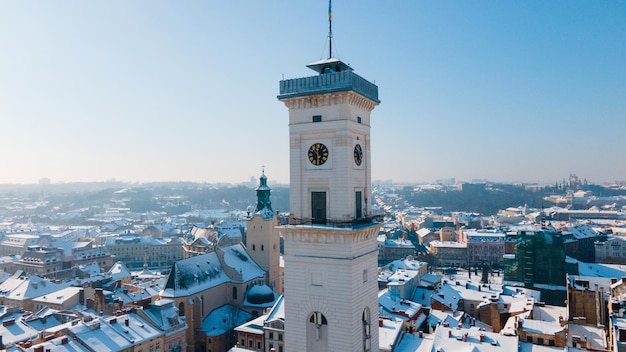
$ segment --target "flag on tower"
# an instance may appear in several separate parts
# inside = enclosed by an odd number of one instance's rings
[[[331,6],[332,0],[329,0],[329,6],[328,11],[329,21],[332,20],[332,13]]]

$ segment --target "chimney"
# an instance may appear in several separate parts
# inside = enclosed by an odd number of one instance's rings
[[[450,330],[448,330],[448,337],[451,338],[452,338],[452,331]]]
[[[94,310],[98,312],[103,310],[104,304],[104,296],[103,289],[101,288],[97,288],[95,289],[94,300]]]
[[[480,340],[480,342],[484,342],[485,338],[485,335],[481,333],[479,338]]]
[[[379,327],[383,327],[383,320],[381,317],[379,320],[379,324],[378,325]]]
[[[423,331],[420,330],[418,334],[419,336],[419,338],[423,338]]]
[[[128,327],[129,325],[129,321],[128,316],[125,320],[125,326]]]

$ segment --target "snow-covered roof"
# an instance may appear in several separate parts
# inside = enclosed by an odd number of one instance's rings
[[[378,302],[379,306],[382,310],[381,314],[400,319],[404,321],[417,319],[421,313],[422,305],[408,300],[402,299],[392,291],[386,290],[381,290],[378,295]],[[416,322],[416,326],[421,325]]]
[[[248,333],[260,335],[263,335],[264,331],[263,328],[263,324],[267,316],[266,315],[262,315],[258,317],[241,325],[236,327],[235,331]]]
[[[394,345],[402,332],[403,321],[400,319],[382,319],[382,326],[379,325],[378,329],[379,341],[379,348],[382,350],[389,351],[393,350]]]
[[[506,336],[491,332],[482,331],[474,327],[469,329],[454,327],[446,327],[442,325],[436,329],[433,345],[433,351],[456,351],[479,352],[493,352],[500,351],[504,352],[517,351],[518,345],[518,340],[517,336]]]
[[[550,335],[555,335],[565,330],[565,327],[561,326],[559,322],[548,322],[539,320],[527,319],[520,318],[519,320],[522,322],[522,330],[527,332],[539,334]]]
[[[252,315],[232,305],[224,305],[211,311],[202,322],[202,326],[200,330],[206,334],[206,336],[220,336],[251,319]]]
[[[599,351],[607,349],[606,333],[605,329],[601,326],[590,325],[568,324],[568,328],[569,330],[567,336],[568,342],[568,346],[573,346],[572,338],[576,336],[585,338],[587,342],[587,349]]]
[[[431,352],[435,334],[422,334],[421,338],[418,332],[410,334],[402,334],[393,352]]]
[[[66,336],[61,336],[45,342],[33,345],[31,347],[24,349],[20,349],[20,351],[28,352],[41,351],[68,352],[89,352],[90,350],[83,346],[78,342],[69,336],[65,335]]]
[[[43,295],[39,297],[33,299],[33,302],[48,303],[48,304],[59,305],[63,304],[66,301],[79,294],[82,289],[81,287],[67,287],[62,289],[61,289],[48,294]]]
[[[179,326],[183,328],[187,326],[184,321],[184,317],[179,316],[175,303],[175,301],[167,299],[162,299],[150,303],[150,308],[142,310],[150,321],[163,331]]]
[[[15,313],[2,316],[2,324],[0,324],[0,336],[2,336],[2,341],[4,345],[12,344],[18,342],[27,340],[38,335],[39,331],[24,322],[21,318],[22,313]]]
[[[280,320],[284,321],[285,316],[284,305],[284,297],[282,294],[276,301],[270,312],[267,317],[266,322],[270,322],[276,320]]]
[[[0,295],[6,299],[9,299],[19,301],[26,300],[52,293],[69,286],[67,283],[59,284],[46,280],[34,275],[29,276],[25,274],[20,270],[1,284],[0,285]]]
[[[430,246],[432,247],[443,248],[467,248],[467,243],[448,241],[441,242],[441,241],[436,240],[430,242]]]
[[[130,272],[122,262],[116,262],[107,272],[111,277],[112,279],[116,280],[121,279],[127,277],[131,277],[131,273]]]
[[[162,297],[175,297],[188,296],[222,284],[228,282],[246,282],[265,276],[265,271],[258,266],[247,253],[241,243],[240,243],[222,248],[218,247],[216,251],[177,261],[173,265],[168,277],[165,287],[161,294]]]
[[[586,225],[578,225],[580,226],[573,227],[569,227],[568,230],[576,239],[595,238],[597,234],[597,232],[590,227]]]

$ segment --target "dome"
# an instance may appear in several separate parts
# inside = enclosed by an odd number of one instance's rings
[[[272,289],[266,285],[256,285],[252,287],[247,291],[247,301],[251,304],[265,304],[274,302],[275,298],[275,295]]]

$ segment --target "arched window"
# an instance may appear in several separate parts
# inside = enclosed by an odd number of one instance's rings
[[[325,316],[321,312],[317,311],[312,313],[311,313],[308,319],[307,330],[306,328],[307,334],[307,351],[312,352],[317,352],[328,351],[329,348],[328,343],[329,343],[328,336],[328,322]]]
[[[237,300],[237,288],[235,285],[232,289],[232,298],[233,300]]]
[[[365,307],[363,311],[362,317],[363,331],[363,351],[366,352],[371,351],[371,317],[369,307]]]
[[[179,311],[179,316],[183,316],[185,315],[185,311],[184,310],[185,306],[183,302],[180,302],[178,307]]]

